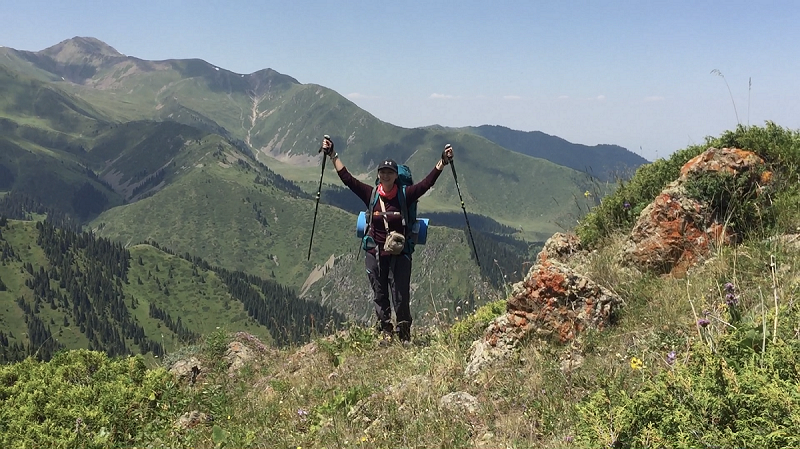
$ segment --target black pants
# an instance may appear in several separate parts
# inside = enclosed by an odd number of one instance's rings
[[[368,252],[365,256],[366,271],[374,294],[373,300],[377,317],[383,330],[391,330],[391,304],[389,296],[390,289],[394,304],[397,323],[406,322],[409,328],[412,321],[410,310],[410,295],[411,257],[404,254],[396,256],[378,256]]]

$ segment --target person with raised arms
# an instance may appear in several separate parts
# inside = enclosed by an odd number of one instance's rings
[[[404,212],[433,186],[443,170],[453,159],[453,148],[448,143],[431,172],[420,182],[402,187],[398,181],[399,171],[407,169],[392,159],[383,159],[377,168],[377,187],[372,186],[357,179],[349,172],[334,150],[334,143],[326,137],[322,144],[322,152],[330,158],[342,182],[362,200],[367,208],[367,227],[361,248],[366,251],[365,264],[369,282],[373,292],[373,299],[379,330],[384,341],[393,341],[395,334],[402,343],[410,343],[412,319],[410,308],[410,291],[413,245],[409,238],[413,224],[404,216]],[[396,327],[392,324],[391,313],[390,288],[395,309]]]

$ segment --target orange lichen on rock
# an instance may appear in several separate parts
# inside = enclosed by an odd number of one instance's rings
[[[764,160],[752,152],[733,148],[715,149],[711,148],[684,164],[679,178],[668,186],[643,210],[633,228],[623,259],[638,268],[662,274],[668,274],[678,277],[683,276],[689,268],[707,256],[714,246],[732,244],[737,236],[721,222],[709,205],[688,196],[684,183],[691,178],[710,172],[727,173],[736,176],[758,174],[758,178],[751,181],[766,184],[771,180],[771,173],[764,170]]]

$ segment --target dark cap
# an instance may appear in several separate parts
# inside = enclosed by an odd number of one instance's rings
[[[396,173],[398,172],[397,164],[394,160],[388,159],[387,159],[383,161],[378,165],[378,170],[385,168],[388,168],[392,170]]]

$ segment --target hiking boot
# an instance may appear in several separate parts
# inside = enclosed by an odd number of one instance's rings
[[[407,321],[397,323],[397,330],[398,340],[406,346],[410,345],[411,341],[411,323]]]
[[[388,346],[394,342],[394,325],[390,322],[380,322],[377,324],[378,338],[378,344],[381,346]]]

